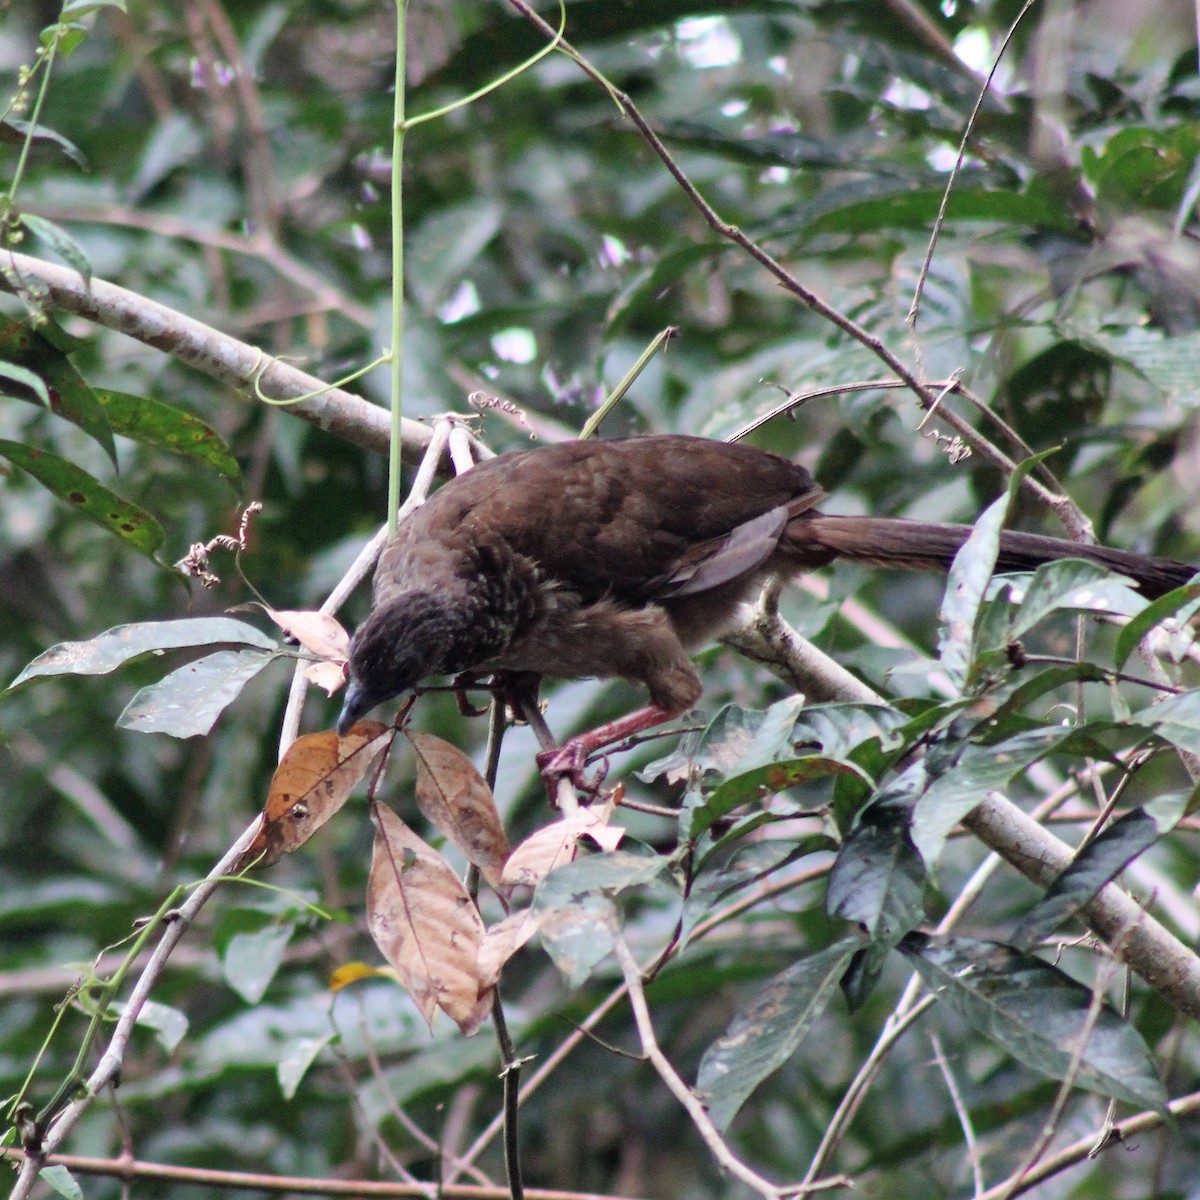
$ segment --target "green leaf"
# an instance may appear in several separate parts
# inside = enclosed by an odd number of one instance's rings
[[[1010,636],[1015,639],[1021,637],[1040,621],[1052,613],[1061,609],[1091,611],[1128,615],[1141,611],[1146,605],[1146,599],[1101,565],[1079,559],[1065,559],[1042,564],[1036,569],[1012,619]]]
[[[623,851],[614,851],[580,858],[552,871],[536,888],[532,907],[545,949],[573,987],[581,985],[595,967],[611,950],[619,929],[617,910],[611,897],[629,888],[649,884],[667,868],[667,859],[654,855],[646,856]]]
[[[1180,624],[1190,620],[1196,610],[1196,602],[1200,600],[1200,583],[1191,583],[1167,593],[1148,604],[1141,612],[1131,618],[1119,632],[1114,649],[1114,662],[1116,669],[1120,670],[1138,645],[1155,626],[1177,614]],[[1189,631],[1186,636],[1190,642],[1191,636]]]
[[[10,691],[31,680],[64,674],[87,675],[106,674],[142,654],[159,654],[168,650],[225,644],[243,644],[270,651],[278,649],[278,643],[251,625],[225,617],[211,617],[135,623],[115,627],[87,641],[60,643],[45,651],[26,666],[6,690]]]
[[[35,478],[49,490],[84,515],[116,535],[134,549],[152,559],[165,540],[164,531],[156,519],[142,508],[117,496],[92,476],[71,462],[51,453],[6,440],[0,440],[0,454]]]
[[[1004,494],[991,504],[976,522],[970,535],[956,555],[950,569],[939,618],[942,623],[938,638],[940,664],[960,690],[965,686],[971,667],[971,654],[979,612],[990,580],[995,570],[1001,532],[1012,500],[1025,477],[1053,450],[1023,461],[1014,469]]]
[[[35,126],[24,120],[10,115],[0,122],[0,133],[10,129],[18,135],[14,140],[11,135],[3,137],[4,141],[20,140],[27,138],[34,142],[48,142],[56,146],[79,167],[85,171],[88,167],[88,162],[86,157],[73,142],[51,129],[41,124]]]
[[[762,710],[743,709],[735,705],[727,705],[711,720],[701,736],[694,755],[696,768],[703,774],[713,772],[723,777],[776,761],[782,755],[791,756],[792,733],[797,717],[804,705],[803,697],[791,696]]]
[[[283,956],[295,930],[292,922],[270,923],[255,931],[235,933],[228,941],[221,957],[222,973],[227,983],[249,1004],[257,1004],[263,997],[283,960]]]
[[[706,1050],[700,1065],[695,1089],[718,1129],[726,1129],[748,1097],[762,1081],[791,1057],[818,1021],[835,992],[848,963],[862,943],[857,938],[848,938],[793,965],[770,981],[749,1006],[736,1016],[724,1034]]]
[[[1117,333],[1098,328],[1084,328],[1073,324],[1064,327],[1064,333],[1105,354],[1109,359],[1126,367],[1159,389],[1167,400],[1192,408],[1200,404],[1200,332],[1170,335],[1157,330],[1134,326]]]
[[[185,738],[209,733],[221,713],[238,695],[247,682],[266,666],[274,657],[259,650],[221,651],[204,657],[175,670],[158,682],[137,692],[118,719],[118,727],[145,732],[162,732],[178,738]]]
[[[864,233],[893,228],[928,229],[937,217],[945,188],[924,188],[894,180],[875,180],[869,190],[851,185],[843,189],[828,188],[816,201],[797,212],[798,226],[810,235],[821,233]],[[946,213],[947,223],[987,222],[1019,227],[1076,233],[1075,224],[1063,206],[1042,195],[1009,191],[956,188],[951,194]],[[856,195],[865,189],[877,194],[871,198],[858,200]]]
[[[1070,727],[1053,726],[1029,730],[990,745],[967,744],[954,764],[937,776],[916,803],[913,816],[912,835],[918,851],[927,866],[936,862],[951,830],[994,789],[1004,786],[1036,761],[1077,736],[1079,731]]]
[[[1005,945],[972,939],[911,934],[899,945],[929,989],[968,1023],[1032,1069],[1086,1090],[1162,1112],[1167,1098],[1152,1057],[1140,1035],[1105,1002],[1093,1013],[1093,993],[1057,968]]]
[[[283,1097],[289,1101],[294,1099],[300,1084],[311,1066],[323,1049],[334,1040],[334,1033],[328,1033],[320,1036],[295,1038],[285,1044],[276,1069],[277,1076]]]
[[[50,1187],[57,1194],[69,1200],[83,1200],[83,1193],[79,1184],[65,1166],[57,1164],[41,1168],[38,1173],[40,1179]]]
[[[178,1009],[156,1001],[148,1000],[143,1002],[136,1019],[136,1025],[153,1031],[158,1041],[169,1054],[174,1052],[186,1035],[189,1025],[188,1017]],[[113,1005],[117,1015],[124,1011],[124,1003]]]
[[[1124,814],[1079,851],[1071,863],[1054,881],[1040,901],[1022,918],[1013,934],[1013,941],[1018,947],[1027,948],[1071,919],[1134,859],[1175,827],[1185,811],[1189,797],[1186,792],[1158,798],[1151,806],[1136,809]]]
[[[214,430],[198,418],[171,406],[150,398],[98,388],[95,394],[114,433],[207,465],[224,477],[236,482],[240,481],[240,467],[226,444]]]
[[[43,379],[33,371],[14,363],[0,361],[0,379],[4,379],[18,385],[16,392],[17,398],[28,399],[24,391],[30,392],[48,409],[51,403],[49,393]],[[11,394],[11,390],[0,387],[0,394]]]
[[[845,761],[865,743],[875,740],[884,751],[896,751],[904,742],[903,736],[899,732],[909,721],[909,716],[889,705],[870,703],[827,703],[805,707],[799,715],[794,725],[793,742],[798,745],[814,743],[825,757]]]
[[[1183,751],[1200,754],[1200,690],[1194,690],[1168,697],[1160,702],[1142,709],[1136,715],[1136,722],[1151,729],[1160,737]]]
[[[798,785],[815,779],[838,775],[854,775],[870,784],[870,777],[853,765],[816,755],[810,755],[763,764],[725,779],[697,804],[688,804],[681,812],[681,833],[685,838],[694,839],[735,808],[743,804],[754,803]]]
[[[26,324],[11,318],[0,318],[0,359],[25,368],[39,376],[44,382],[48,401],[23,395],[18,389],[11,393],[21,399],[32,399],[39,403],[46,403],[54,414],[76,425],[101,446],[115,467],[117,463],[112,431],[103,410],[93,391],[71,363],[64,348],[55,344],[58,339],[33,330]]]
[[[59,225],[44,218],[30,213],[22,213],[20,218],[21,224],[40,239],[88,282],[92,279],[92,263],[77,241]]]
[[[465,273],[501,229],[504,213],[503,207],[495,199],[481,198],[436,208],[406,240],[406,278],[421,306],[430,313],[462,279]]]
[[[126,0],[67,0],[62,9],[62,19],[73,19],[77,20],[101,8],[110,7],[126,13]]]

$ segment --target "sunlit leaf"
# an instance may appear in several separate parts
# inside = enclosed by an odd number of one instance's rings
[[[245,685],[275,657],[258,650],[238,651],[221,651],[204,657],[175,670],[156,683],[142,689],[132,698],[118,719],[118,727],[145,732],[159,732],[182,738],[208,734],[226,707],[236,699]]]
[[[270,652],[278,647],[274,641],[253,626],[228,618],[215,617],[132,623],[115,627],[87,641],[60,643],[45,651],[26,666],[9,687],[13,689],[28,681],[63,674],[91,675],[108,673],[140,655],[161,653],[168,650],[225,644],[253,646]]]

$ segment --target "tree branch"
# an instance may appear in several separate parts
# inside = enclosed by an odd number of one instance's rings
[[[286,406],[286,411],[360,447],[386,454],[389,443],[389,417],[386,410],[339,388],[327,388],[322,381],[216,329],[146,297],[95,277],[89,282],[73,270],[26,255],[7,252],[0,259],[0,288],[16,294],[28,291],[49,307],[78,315],[165,352],[240,392],[253,388],[256,379],[264,395],[284,400],[316,392],[322,393]],[[405,461],[418,462],[432,437],[430,428],[407,419],[401,428]]]

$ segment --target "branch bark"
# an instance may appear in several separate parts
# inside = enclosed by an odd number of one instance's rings
[[[0,259],[0,288],[16,294],[28,291],[47,307],[77,315],[163,351],[240,392],[253,388],[256,379],[264,395],[285,400],[317,392],[322,393],[287,405],[285,411],[360,447],[387,454],[390,418],[386,410],[348,392],[327,386],[323,381],[191,317],[134,292],[95,277],[89,282],[74,270],[22,254],[7,252]],[[433,434],[427,426],[406,418],[401,425],[405,461],[419,462]]]

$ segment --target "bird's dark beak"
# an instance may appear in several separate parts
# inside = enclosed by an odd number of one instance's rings
[[[344,737],[355,723],[373,707],[375,702],[369,698],[361,684],[351,680],[347,688],[342,710],[337,721],[336,730],[339,737]]]

